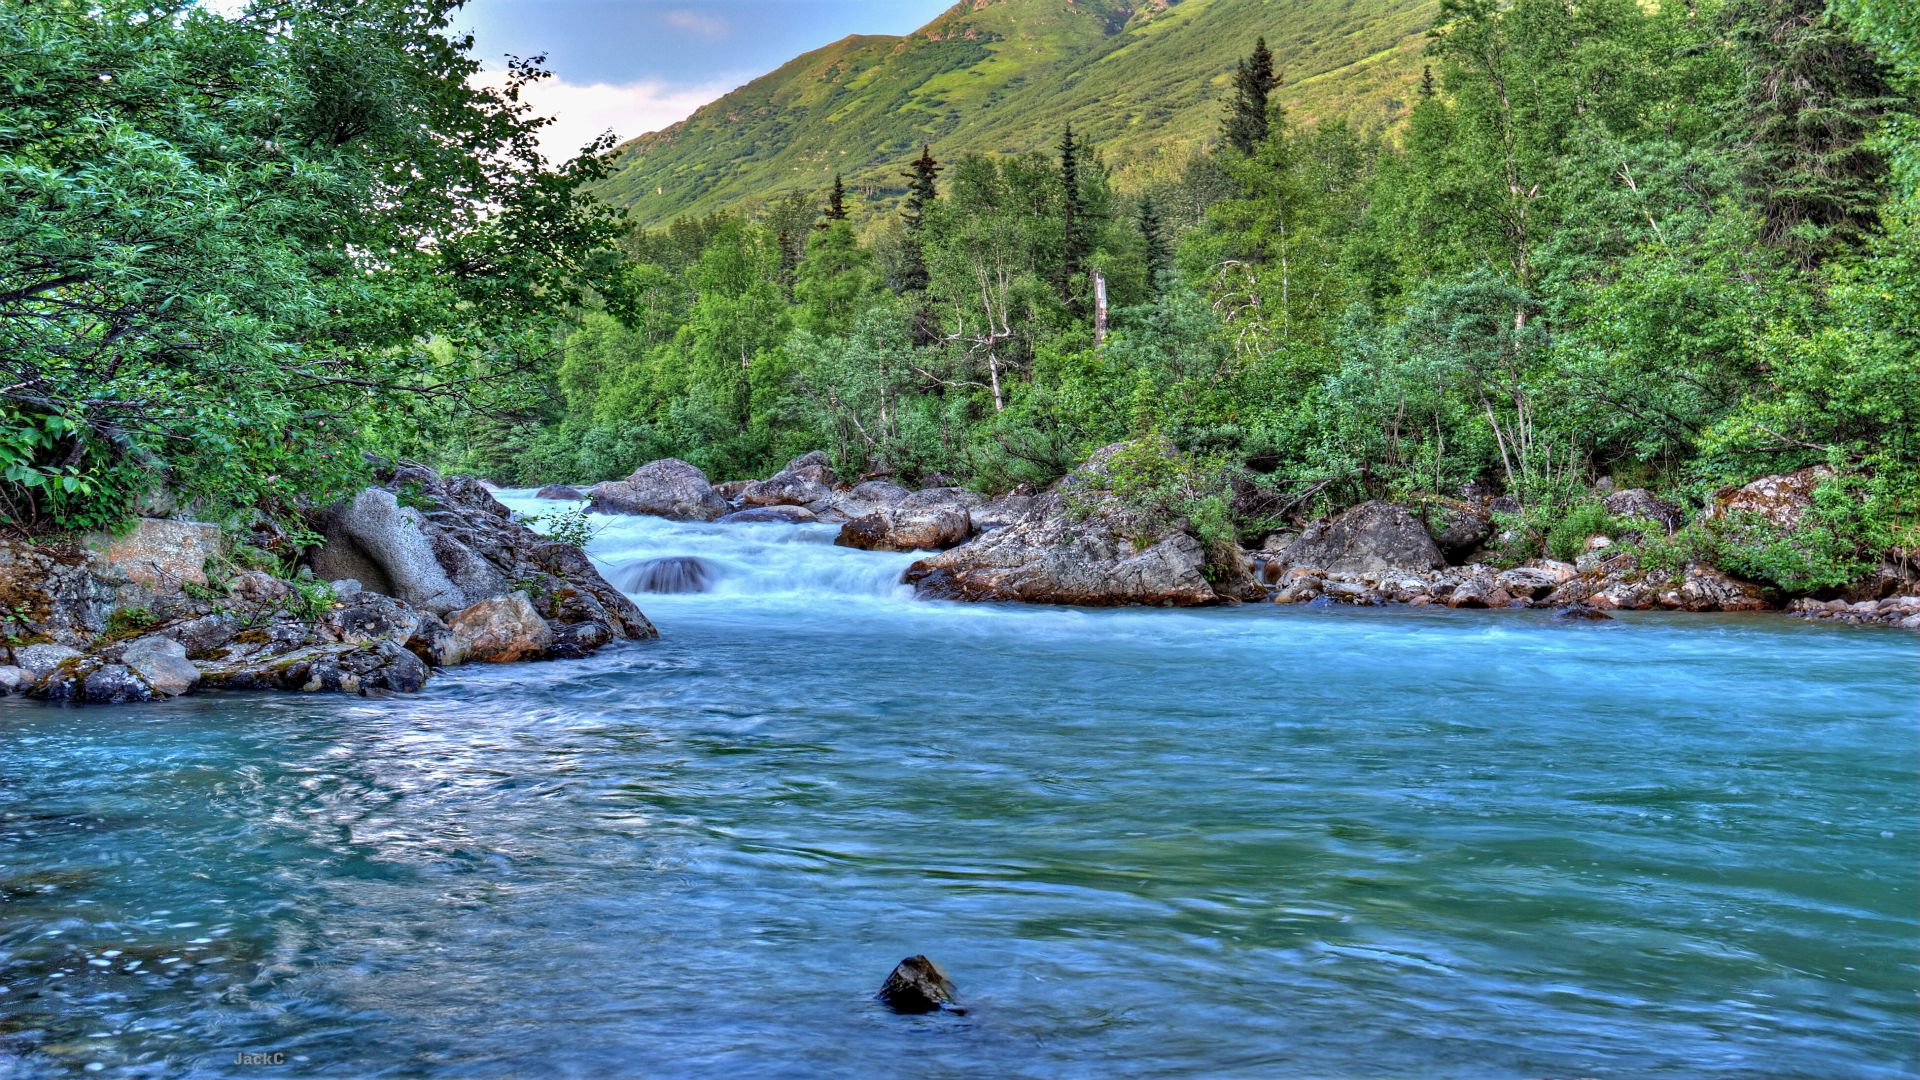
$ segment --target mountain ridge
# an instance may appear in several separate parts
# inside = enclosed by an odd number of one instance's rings
[[[1263,34],[1276,55],[1283,80],[1275,99],[1305,121],[1342,120],[1369,134],[1392,128],[1412,104],[1424,37],[1438,0],[963,0],[907,35],[851,35],[800,55],[708,104],[685,120],[617,146],[613,173],[596,190],[643,225],[770,201],[790,191],[823,191],[840,172],[856,197],[885,204],[901,192],[900,167],[925,142],[943,159],[973,152],[1014,153],[1053,146],[1067,121],[1111,165],[1122,188],[1166,174],[1216,135],[1233,64]]]

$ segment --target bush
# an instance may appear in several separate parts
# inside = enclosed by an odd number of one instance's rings
[[[1597,500],[1585,500],[1575,503],[1554,516],[1545,531],[1546,548],[1551,557],[1565,561],[1574,561],[1584,552],[1586,539],[1592,535],[1608,533],[1615,527],[1616,520],[1608,514],[1603,504]]]

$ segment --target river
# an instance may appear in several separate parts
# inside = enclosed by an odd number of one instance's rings
[[[664,637],[573,662],[451,669],[414,697],[204,694],[144,707],[64,709],[0,700],[0,1076],[356,1076],[1898,1077],[1920,1069],[1920,637],[1762,616],[1625,615],[1607,624],[1559,624],[1545,613],[1279,608],[1096,611],[915,602],[893,583],[912,557],[833,548],[829,526],[706,526],[617,517],[591,546],[616,584],[664,580],[646,559],[702,557],[710,592],[636,597]],[[952,974],[968,1014],[894,1017],[870,998],[894,962],[927,953]],[[235,1062],[240,1053],[285,1055],[271,1070]],[[555,507],[509,491],[516,510]]]

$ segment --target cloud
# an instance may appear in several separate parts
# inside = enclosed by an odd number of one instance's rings
[[[730,34],[730,26],[722,19],[688,10],[676,9],[664,12],[662,19],[668,26],[712,40],[722,39]]]
[[[524,88],[521,97],[540,115],[553,118],[553,123],[542,129],[541,149],[555,164],[576,155],[583,146],[603,131],[612,130],[620,141],[669,126],[738,85],[734,79],[691,85],[677,85],[658,80],[643,80],[618,84],[605,83],[577,84],[552,77]],[[476,80],[489,86],[504,83],[505,72],[489,65]]]

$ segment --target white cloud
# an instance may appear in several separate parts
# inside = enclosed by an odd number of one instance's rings
[[[730,28],[724,19],[687,10],[676,9],[665,12],[662,17],[668,26],[712,40],[718,40],[727,36],[730,32]]]
[[[612,130],[621,141],[671,125],[736,86],[732,80],[693,85],[676,85],[657,80],[643,80],[619,84],[600,83],[576,84],[555,77],[524,87],[521,99],[531,105],[537,114],[553,118],[554,122],[542,129],[541,150],[554,163],[573,157],[585,144],[603,131]],[[482,83],[496,85],[504,81],[504,72],[490,66],[479,76]]]

